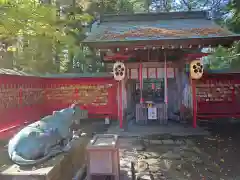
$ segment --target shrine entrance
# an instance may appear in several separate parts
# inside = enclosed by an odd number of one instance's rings
[[[164,80],[162,79],[144,79],[143,82],[143,86],[142,90],[140,88],[140,84],[139,80],[128,80],[127,82],[128,86],[131,86],[131,90],[128,90],[129,95],[131,95],[132,99],[128,99],[128,106],[136,107],[136,112],[140,110],[139,107],[141,106],[139,102],[140,102],[141,96],[141,91],[142,91],[142,98],[145,103],[145,108],[143,112],[138,114],[136,120],[137,123],[142,124],[157,123],[158,119],[157,114],[156,104],[160,105],[160,104],[164,105]],[[161,114],[165,111],[162,110],[163,111]]]
[[[166,86],[176,84],[175,72],[176,68],[170,67],[172,66],[169,61],[167,71],[166,77],[165,74],[164,63],[156,63],[146,62],[142,64],[142,70],[140,64],[138,63],[127,64],[128,72],[128,76],[126,81],[127,107],[135,111],[135,119],[137,124],[167,124],[168,114],[171,114],[177,107],[173,107],[173,101],[177,101],[177,99],[170,99],[170,102],[168,97],[168,93],[170,93],[172,98],[173,96],[171,90]],[[168,106],[168,113],[166,110],[166,106]],[[174,93],[177,94],[177,90],[176,88]]]
[[[195,81],[190,75],[185,66],[189,63],[186,57],[187,54],[194,54],[201,53],[203,48],[207,48],[220,45],[227,46],[240,39],[239,35],[229,32],[217,25],[208,18],[208,13],[203,11],[201,12],[180,12],[158,13],[135,14],[131,15],[122,14],[114,15],[102,15],[99,20],[93,28],[90,34],[84,41],[86,45],[96,50],[97,53],[110,68],[110,72],[114,71],[113,64],[119,61],[125,65],[126,73],[125,77],[118,81],[118,88],[117,101],[119,106],[118,111],[120,128],[123,128],[123,124],[124,112],[130,108],[135,112],[135,122],[141,124],[148,124],[152,122],[157,122],[160,124],[167,124],[172,114],[180,110],[185,99],[190,99],[192,103],[184,103],[190,105],[187,107],[193,118],[192,124],[194,128],[197,126],[197,107]],[[189,90],[185,93],[184,87]],[[184,92],[189,98],[184,97]]]

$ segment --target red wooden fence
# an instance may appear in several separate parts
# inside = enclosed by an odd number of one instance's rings
[[[224,117],[240,117],[240,74],[236,73],[225,73],[223,74],[205,74],[203,78],[199,80],[196,86],[197,92],[197,117],[200,119],[206,119]]]
[[[55,110],[63,108],[73,103],[80,103],[82,104],[95,93],[95,98],[83,107],[89,111],[89,116],[94,117],[104,116],[108,115],[114,118],[117,116],[117,107],[116,98],[117,84],[111,77],[95,78],[45,78],[25,76],[7,75],[1,75],[0,78],[0,118],[0,133],[4,128],[8,128],[12,126],[22,125],[26,121],[36,121],[41,117],[51,113]]]
[[[51,113],[55,110],[63,108],[75,102],[77,103],[84,104],[84,101],[95,94],[98,93],[94,100],[84,106],[88,110],[91,117],[108,116],[117,119],[117,83],[111,77],[87,78],[44,78],[27,76],[5,75],[0,75],[0,83],[0,132],[4,129],[13,126],[21,125],[26,121],[36,121],[41,117]],[[206,119],[222,117],[240,117],[240,74],[234,74],[205,74],[201,80],[198,80],[196,87],[197,91],[197,117],[200,119]]]

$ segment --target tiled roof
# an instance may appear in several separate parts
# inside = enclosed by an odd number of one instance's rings
[[[109,16],[107,21],[103,20],[100,24],[92,28],[92,31],[89,35],[85,40],[85,42],[103,42],[126,41],[149,40],[158,40],[177,39],[194,38],[198,38],[221,37],[232,36],[236,35],[226,29],[222,28],[214,23],[213,21],[206,18],[202,12],[202,16],[190,16],[184,17],[183,12],[178,18],[177,13],[174,13],[175,16],[173,18],[169,18],[166,16],[159,16],[159,20],[155,15],[153,19],[141,18],[145,20],[143,21],[132,17],[138,15],[132,15],[131,19],[126,16],[122,19],[120,14],[118,17],[119,18],[113,17],[114,21],[109,20],[110,18]]]

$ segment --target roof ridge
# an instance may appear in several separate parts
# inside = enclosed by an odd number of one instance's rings
[[[130,21],[149,21],[160,20],[179,19],[209,19],[209,13],[206,11],[193,11],[189,12],[188,11],[184,12],[170,12],[152,13],[145,13],[127,14],[105,14],[100,16],[100,22],[111,22]]]

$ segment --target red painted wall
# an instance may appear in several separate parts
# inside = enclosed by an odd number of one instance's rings
[[[87,102],[90,97],[95,97],[84,106],[89,112],[89,117],[96,117],[108,115],[113,118],[117,118],[117,107],[116,98],[117,84],[113,79],[108,77],[104,78],[44,78],[9,75],[1,75],[0,78],[0,118],[0,131],[6,128],[13,126],[22,125],[26,121],[34,121],[39,120],[40,117],[52,113],[52,111],[67,107],[74,102],[79,103]]]
[[[198,118],[209,119],[207,118],[229,117],[239,117],[240,115],[240,74],[236,73],[232,74],[213,74],[205,75],[202,79],[198,81],[197,86],[197,114]],[[200,97],[204,95],[203,94],[207,94],[206,91],[211,93],[213,97]],[[202,95],[200,96],[201,93]]]

